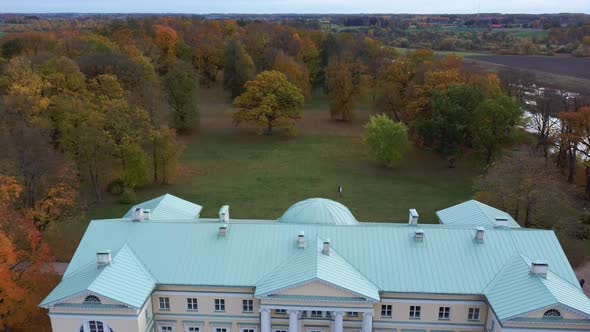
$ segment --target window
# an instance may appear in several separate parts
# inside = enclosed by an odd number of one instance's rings
[[[349,317],[358,317],[359,315],[359,313],[357,312],[346,312],[346,315]]]
[[[561,312],[559,310],[555,309],[548,309],[543,315],[544,318],[562,318]]]
[[[90,321],[86,323],[85,323],[80,327],[79,332],[113,332],[113,330],[105,324],[99,321]]]
[[[439,311],[438,318],[440,320],[449,320],[450,318],[450,307],[439,307]]]
[[[382,305],[381,308],[381,316],[384,317],[392,317],[392,305]]]
[[[150,308],[148,308],[150,307],[146,308],[145,313],[146,322],[149,322],[150,318]]]
[[[286,309],[275,309],[275,314],[283,315],[286,314]]]
[[[213,331],[218,332],[228,332],[228,329],[226,328],[215,328],[215,330]]]
[[[253,300],[243,300],[243,312],[252,312],[254,311]]]
[[[188,326],[186,329],[187,332],[198,332],[200,331],[200,327],[196,326]]]
[[[168,297],[159,297],[159,309],[162,310],[170,310],[170,301]]]
[[[273,332],[289,332],[286,330],[273,330]]]
[[[163,325],[159,326],[159,331],[162,332],[169,332],[173,331],[173,329],[171,325]]]
[[[410,310],[409,317],[411,319],[420,319],[421,313],[420,314],[421,308],[421,306],[410,306]]]
[[[225,300],[223,299],[215,299],[215,311],[216,311],[220,312],[225,311]],[[223,331],[221,332],[225,332],[227,331]]]
[[[476,321],[480,320],[480,308],[469,308],[468,313],[468,320],[476,320]]]
[[[320,311],[312,310],[310,314],[311,317],[322,317],[323,315],[322,316],[322,311]]]
[[[243,328],[239,330],[242,332],[256,332],[256,329],[252,328]]]
[[[95,303],[100,304],[101,302],[101,301],[97,296],[93,295],[89,295],[85,297],[84,302],[84,303],[88,303],[90,304]]]
[[[187,298],[187,310],[192,311],[197,311],[198,309],[198,307],[197,298]]]

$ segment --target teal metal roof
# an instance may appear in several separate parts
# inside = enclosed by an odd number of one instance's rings
[[[91,222],[61,282],[42,304],[46,305],[87,289],[135,306],[148,296],[155,284],[211,286],[239,286],[256,287],[256,294],[268,294],[285,287],[292,287],[310,280],[319,280],[371,299],[378,298],[378,291],[408,293],[449,294],[478,294],[489,296],[491,305],[505,318],[516,312],[522,312],[557,302],[581,312],[588,312],[587,299],[583,296],[575,275],[553,231],[511,227],[493,227],[485,229],[484,241],[475,241],[476,226],[472,224],[419,225],[424,232],[423,242],[414,240],[415,227],[407,224],[371,223],[338,224],[321,222],[315,214],[301,222],[297,211],[291,211],[292,221],[246,220],[230,220],[227,224],[227,237],[218,237],[219,221],[204,219],[197,223],[185,219],[143,222],[132,222],[128,219],[96,220]],[[530,260],[546,260],[551,272],[546,280],[529,279],[528,264],[524,257]],[[95,267],[97,251],[121,248],[114,257],[113,264],[99,273]],[[331,239],[331,256],[319,254],[320,239]],[[306,249],[297,249],[297,237],[303,231],[309,244]],[[512,299],[516,294],[534,294]],[[325,218],[332,218],[334,214],[328,213]]]
[[[150,210],[150,220],[171,220],[175,219],[177,220],[181,219],[194,220],[198,218],[202,209],[202,206],[179,198],[170,194],[165,194],[165,195],[143,202],[132,207],[122,218],[131,218],[133,210],[137,208],[148,209]]]
[[[323,245],[323,241],[319,239],[311,242],[305,249],[300,249],[272,271],[266,274],[256,285],[255,296],[264,296],[285,289],[299,286],[314,281],[321,281],[341,289],[357,294],[362,297],[378,301],[379,299],[379,289],[370,281],[333,249],[331,249],[328,255],[322,253]]]
[[[344,225],[353,225],[358,223],[357,221],[348,208],[340,203],[332,200],[320,198],[312,198],[298,202],[293,205],[283,214],[279,220],[282,223],[300,223],[321,224]]]
[[[581,289],[561,277],[557,274],[549,271],[546,278],[541,277],[530,273],[532,260],[523,255],[515,254],[505,265],[485,291],[485,295],[499,320],[506,320],[530,312],[546,308],[566,306],[590,317],[590,302]]]
[[[46,306],[58,300],[79,294],[85,291],[89,291],[136,308],[141,308],[155,287],[156,281],[151,275],[128,245],[124,245],[113,258],[111,264],[103,267],[98,267],[96,261],[96,256],[85,264],[74,270],[68,269],[68,273],[56,287],[43,301],[40,305]]]
[[[475,200],[471,200],[442,210],[436,212],[436,214],[442,224],[460,226],[475,226],[492,227],[497,226],[520,227],[518,223],[507,213]]]

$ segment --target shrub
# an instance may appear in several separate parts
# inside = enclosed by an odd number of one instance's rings
[[[125,188],[122,193],[118,201],[122,204],[133,204],[137,202],[138,200],[137,196],[135,192],[132,188]]]
[[[395,122],[385,115],[377,115],[370,118],[369,122],[366,126],[365,143],[368,147],[369,155],[375,160],[387,167],[393,168],[398,165],[403,158],[409,147],[408,133],[407,127],[403,124],[399,122]]]
[[[125,188],[123,181],[121,179],[117,179],[112,181],[108,184],[107,190],[110,194],[117,195],[121,195],[123,192]]]

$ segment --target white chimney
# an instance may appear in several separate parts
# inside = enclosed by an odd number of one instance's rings
[[[419,216],[417,210],[415,209],[409,209],[409,225],[417,225],[418,223]]]
[[[302,249],[305,248],[305,238],[304,231],[301,231],[298,235],[297,239],[298,247],[298,248]]]
[[[484,227],[477,227],[476,229],[475,240],[481,242],[483,242],[484,239],[485,229]]]
[[[424,231],[421,229],[416,229],[414,235],[415,240],[418,241],[423,241],[424,237]]]
[[[325,255],[329,255],[330,253],[330,239],[326,239],[323,243],[323,248],[322,253]]]
[[[530,273],[541,277],[546,278],[548,272],[548,268],[549,266],[547,261],[543,260],[536,260],[531,263],[531,269]]]
[[[219,221],[223,223],[226,222],[228,222],[230,218],[229,215],[229,205],[224,205],[220,208],[219,213]]]
[[[144,216],[143,213],[143,209],[140,207],[136,207],[132,212],[132,221],[136,222],[140,222],[143,221]]]
[[[143,220],[150,220],[151,212],[151,210],[149,209],[143,209]]]
[[[218,231],[218,237],[226,237],[227,235],[227,225],[225,224],[223,224],[219,226]]]
[[[112,261],[110,249],[106,251],[101,251],[97,252],[97,265],[98,267],[102,267],[108,265],[110,265]]]

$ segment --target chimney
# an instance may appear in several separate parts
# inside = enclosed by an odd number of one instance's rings
[[[150,220],[151,210],[149,209],[143,209],[143,220]]]
[[[419,216],[417,210],[415,209],[409,209],[409,225],[416,225],[418,224],[418,220]]]
[[[223,224],[219,226],[218,231],[218,238],[221,237],[225,238],[227,235],[227,225],[225,224]]]
[[[475,240],[479,242],[483,242],[484,238],[485,231],[484,227],[477,227],[476,229]]]
[[[220,208],[219,213],[219,222],[220,222],[224,223],[229,221],[230,217],[229,216],[229,205],[224,205]]]
[[[545,278],[547,277],[548,269],[549,266],[547,261],[543,260],[536,260],[531,263],[531,269],[530,273],[534,275],[541,276],[539,277]]]
[[[424,237],[424,231],[421,229],[416,229],[414,235],[415,241],[419,242],[423,241]]]
[[[298,235],[297,239],[298,247],[298,248],[302,249],[305,248],[305,238],[304,231],[301,231]]]
[[[329,255],[330,253],[330,239],[326,239],[323,243],[323,248],[322,253],[325,255]]]
[[[140,207],[136,207],[132,212],[132,221],[136,222],[140,222],[143,221],[144,216],[143,213],[143,209]]]
[[[112,259],[110,250],[106,250],[108,251],[101,251],[97,252],[97,265],[98,267],[102,267],[108,265],[109,265],[112,263]]]

